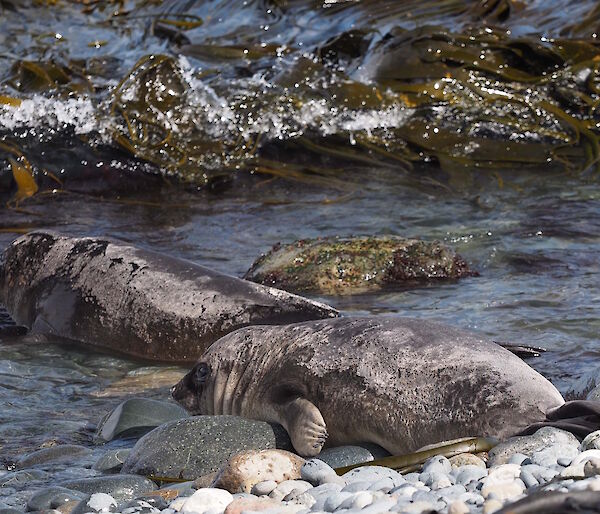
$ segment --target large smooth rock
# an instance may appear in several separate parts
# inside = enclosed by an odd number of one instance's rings
[[[135,473],[147,476],[172,477],[184,480],[192,480],[219,469],[235,454],[245,451],[277,448],[291,450],[292,446],[287,433],[281,426],[260,421],[250,420],[234,416],[197,416],[168,423],[155,429],[140,439],[130,453],[122,469],[123,473]]]
[[[121,403],[99,423],[96,433],[96,439],[103,441],[110,441],[117,438],[138,437],[167,422],[188,417],[187,411],[175,403],[142,398],[132,398]]]
[[[46,464],[50,462],[65,461],[71,461],[86,455],[89,455],[93,452],[90,449],[83,446],[75,445],[58,445],[51,447],[41,449],[27,455],[18,460],[17,465],[17,469],[22,469],[29,468],[33,466]]]
[[[530,456],[537,452],[556,444],[570,445],[578,448],[580,443],[577,438],[572,434],[563,430],[551,427],[542,427],[532,435],[512,437],[501,443],[489,451],[489,467],[506,464],[514,454],[519,453]]]
[[[392,236],[374,236],[370,237],[333,237],[302,240],[286,245],[277,244],[267,253],[254,262],[244,278],[263,284],[295,292],[310,291],[331,295],[353,294],[376,290],[390,284],[414,285],[426,282],[460,278],[474,275],[464,260],[452,250],[438,241],[429,242]]]
[[[163,361],[194,361],[215,341],[227,333],[248,325],[283,324],[338,316],[336,310],[328,306],[285,292],[219,273],[191,262],[135,247],[125,243],[103,238],[72,238],[49,232],[33,232],[19,238],[6,248],[0,268],[0,299],[15,321],[30,328],[32,332],[53,335],[139,357]]]
[[[283,450],[262,450],[260,451],[248,451],[237,454],[230,458],[227,463],[221,470],[213,483],[213,487],[221,488],[233,493],[250,492],[255,484],[265,481],[272,481],[279,483],[288,480],[300,479],[300,472],[305,460],[293,453]]]
[[[149,479],[136,475],[113,475],[109,476],[101,476],[68,481],[60,484],[63,487],[89,494],[100,493],[104,493],[108,494],[118,501],[129,500],[148,492],[157,489],[156,484]]]

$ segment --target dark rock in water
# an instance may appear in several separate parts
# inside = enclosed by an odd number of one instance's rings
[[[287,434],[281,426],[234,416],[198,416],[168,423],[157,428],[140,439],[131,452],[122,469],[123,473],[134,473],[150,476],[174,478],[184,480],[191,480],[217,470],[233,455],[245,450],[279,448],[290,450],[292,447]]]
[[[33,470],[22,470],[7,474],[0,477],[0,487],[6,486],[18,488],[22,487],[36,481],[47,479],[48,474],[44,471],[32,469]]]
[[[600,368],[595,368],[585,373],[573,383],[570,390],[565,393],[565,398],[569,400],[581,399],[596,400],[600,395]]]
[[[333,468],[343,467],[370,461],[390,456],[389,452],[380,446],[370,443],[359,443],[361,444],[335,447],[325,449],[321,451],[317,458]]]
[[[0,508],[0,514],[22,514],[22,511],[12,508]]]
[[[110,450],[103,455],[93,466],[94,470],[106,473],[114,473],[119,472],[131,450],[129,449],[119,449],[115,450]]]
[[[147,478],[136,475],[132,475],[120,474],[121,475],[102,476],[69,481],[62,483],[62,487],[79,491],[87,494],[102,493],[108,494],[118,501],[130,500],[145,493],[155,490],[157,488],[156,484]]]
[[[45,464],[49,462],[64,461],[74,460],[84,455],[89,455],[93,452],[88,448],[77,445],[59,445],[52,447],[46,448],[36,451],[21,458],[17,463],[17,469],[25,469],[36,465]]]
[[[262,286],[219,273],[190,262],[104,238],[72,238],[48,232],[33,232],[18,239],[5,250],[0,271],[0,299],[16,322],[30,327],[32,332],[53,335],[139,357],[163,361],[194,361],[215,341],[225,334],[247,325],[282,324],[337,316],[337,312],[331,307],[278,290]]]
[[[587,400],[598,401],[600,401],[600,386],[597,386],[588,393],[586,397]]]
[[[338,295],[364,293],[392,285],[412,286],[433,281],[452,279],[475,275],[464,260],[451,249],[437,241],[429,242],[392,236],[325,238],[302,240],[286,245],[275,245],[272,250],[258,259],[244,277],[255,282],[295,292],[310,291],[330,295]]]
[[[146,433],[160,425],[173,420],[189,417],[187,411],[175,403],[141,398],[133,398],[124,401],[120,404],[100,422],[96,434],[97,440],[110,441],[117,438],[138,437]]]
[[[44,489],[34,494],[27,503],[27,511],[34,511],[52,509],[71,502],[78,502],[86,498],[88,494],[78,491],[71,490],[63,487],[54,486]]]

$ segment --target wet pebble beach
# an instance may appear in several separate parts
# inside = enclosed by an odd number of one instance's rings
[[[378,513],[433,514],[600,514],[600,105],[600,2],[596,0],[91,0],[0,0],[0,514],[239,514]]]
[[[551,492],[569,493],[576,496],[587,491],[600,492],[600,431],[591,433],[582,442],[569,432],[554,427],[544,427],[531,435],[513,437],[494,446],[487,452],[455,454],[449,457],[436,455],[402,473],[382,465],[367,465],[390,454],[373,444],[326,448],[318,457],[306,460],[293,453],[285,432],[279,426],[230,416],[189,416],[174,403],[140,398],[124,401],[103,418],[95,432],[96,446],[90,447],[72,444],[51,445],[22,456],[17,462],[0,470],[0,514],[23,512],[95,513],[99,512],[146,513],[232,514],[245,512],[300,513],[318,512],[371,513],[397,512],[412,513],[433,512],[455,514],[477,513],[490,514],[519,501],[524,502]],[[340,469],[346,466],[358,466],[346,471]]]

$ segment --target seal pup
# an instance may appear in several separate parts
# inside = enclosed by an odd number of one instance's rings
[[[551,383],[508,350],[475,334],[434,322],[416,319],[383,318],[342,318],[274,327],[260,326],[244,328],[226,336],[211,346],[191,371],[172,388],[172,397],[193,414],[229,414],[279,423],[286,429],[296,450],[306,456],[318,455],[325,442],[332,446],[364,442],[376,443],[395,455],[411,452],[426,445],[467,436],[506,437],[535,422],[544,421],[547,410],[564,404],[562,396]]]
[[[222,274],[191,262],[133,246],[123,242],[97,237],[73,238],[50,232],[33,232],[19,238],[5,249],[0,264],[0,300],[16,322],[30,328],[33,333],[56,336],[146,359],[175,362],[194,362],[215,341],[225,334],[251,324],[283,324],[336,316],[338,311],[328,306],[282,291]]]

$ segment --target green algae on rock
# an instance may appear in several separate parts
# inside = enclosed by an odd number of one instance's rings
[[[308,291],[331,295],[345,295],[369,292],[393,285],[411,286],[441,280],[450,280],[476,275],[462,258],[451,249],[437,241],[430,242],[393,236],[374,236],[370,237],[333,237],[301,240],[285,245],[277,244],[266,254],[257,259],[243,278],[289,291]]]

